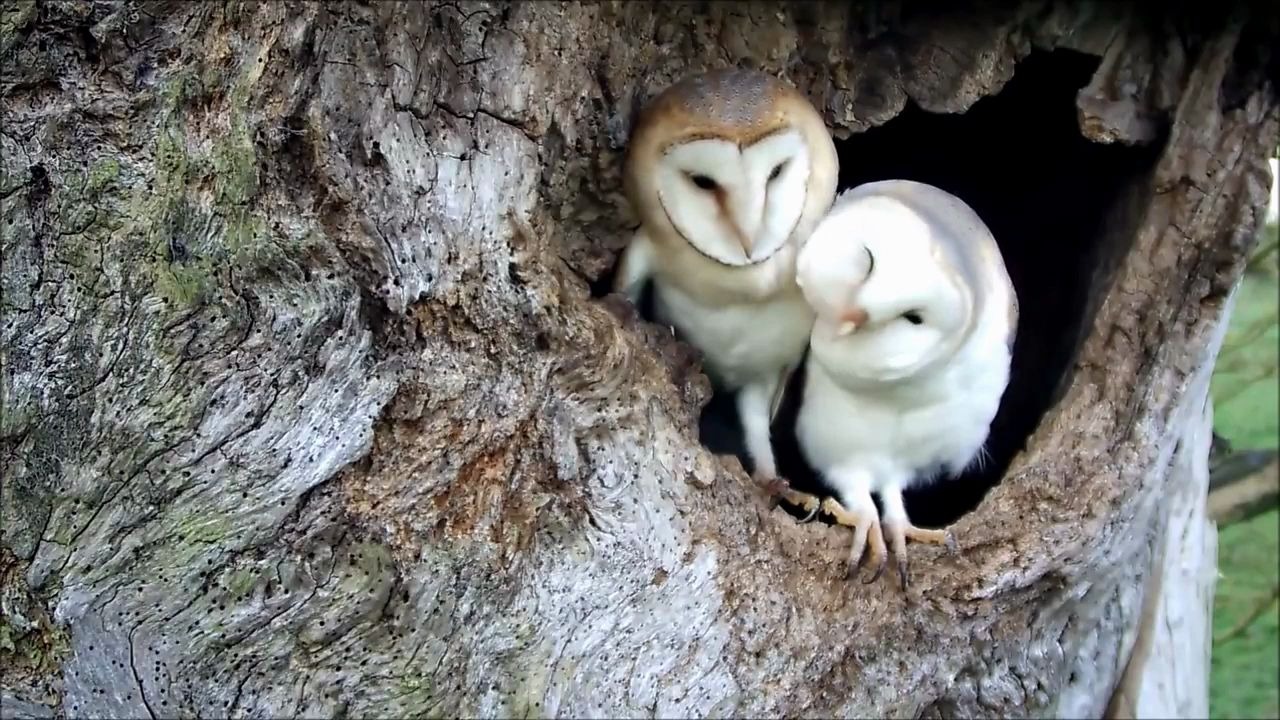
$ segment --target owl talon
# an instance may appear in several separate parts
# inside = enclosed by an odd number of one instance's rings
[[[853,579],[858,573],[858,569],[865,551],[871,564],[876,567],[872,579],[878,578],[887,557],[884,539],[874,504],[869,502],[864,506],[852,511],[845,509],[836,499],[828,497],[821,501],[821,509],[835,519],[837,523],[854,529],[854,539],[849,558],[846,579]]]
[[[797,522],[801,524],[812,521],[816,517],[822,503],[816,496],[791,489],[783,480],[784,485],[774,497],[774,507],[779,499],[784,500],[789,504],[807,512],[807,516]]]
[[[958,554],[958,545],[951,533],[945,530],[929,530],[918,528],[906,521],[886,523],[886,530],[893,553],[897,557],[898,571],[901,587],[904,592],[909,588],[907,540],[917,543],[943,546],[949,554]]]
[[[754,479],[757,484],[761,488],[768,498],[770,508],[776,507],[780,498],[789,490],[789,485],[785,479],[775,476],[769,477],[755,476]]]
[[[866,579],[862,581],[862,583],[868,585],[873,583],[880,578],[887,564],[887,553],[885,553],[880,555],[878,560],[876,562],[875,569],[871,575]]]
[[[876,569],[865,583],[870,585],[880,578],[886,566],[888,558],[888,552],[884,540],[880,522],[877,518],[871,529],[871,536],[870,559]]]

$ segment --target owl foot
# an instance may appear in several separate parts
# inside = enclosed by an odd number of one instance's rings
[[[779,497],[789,491],[789,484],[785,479],[774,474],[768,475],[756,472],[752,476],[752,480],[761,490],[767,497],[771,508],[777,505]]]
[[[809,522],[815,518],[821,506],[821,502],[817,496],[792,489],[785,485],[775,497],[786,500],[789,504],[801,509],[808,513],[804,518],[798,521],[801,524]]]
[[[854,539],[850,554],[846,578],[851,579],[857,576],[859,566],[865,552],[868,556],[870,566],[874,568],[872,575],[862,583],[869,584],[875,581],[882,573],[887,561],[887,553],[878,515],[873,504],[858,508],[852,511],[848,510],[833,498],[825,498],[821,504],[822,510],[832,516],[838,524],[854,528]]]
[[[943,530],[930,530],[917,528],[906,520],[894,522],[885,522],[885,532],[891,545],[893,553],[897,560],[898,572],[902,589],[906,590],[909,583],[906,543],[908,539],[917,543],[940,545],[945,547],[950,554],[958,554],[958,545],[950,532]]]

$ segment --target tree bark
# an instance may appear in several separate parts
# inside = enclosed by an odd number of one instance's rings
[[[1152,620],[1176,611],[1158,596],[1190,586],[1203,605],[1214,537],[1204,518],[1206,381],[1269,188],[1265,151],[1277,144],[1277,93],[1265,76],[1273,27],[1214,6],[1201,17],[1148,22],[1115,4],[1034,3],[926,15],[852,10],[841,3],[222,3],[17,0],[1,19],[3,278],[4,625],[16,648],[1,651],[5,714],[132,717],[207,716],[1101,716],[1119,686],[1130,700],[1167,638]],[[952,528],[963,547],[958,558],[916,549],[911,590],[842,580],[848,534],[764,508],[742,471],[699,446],[695,424],[710,389],[693,353],[614,298],[592,299],[587,286],[606,272],[635,222],[620,193],[619,168],[631,119],[643,100],[689,70],[743,62],[786,76],[817,102],[838,138],[889,122],[910,100],[931,112],[959,113],[999,90],[1031,48],[1057,47],[1103,56],[1093,82],[1079,93],[1080,131],[1099,142],[1163,145],[1152,173],[1118,199],[1105,227],[1114,268],[1099,266],[1084,336],[1061,394],[999,486]],[[1184,713],[1204,709],[1202,685],[1188,685]]]
[[[1187,398],[1198,398],[1203,410],[1195,414],[1195,405],[1188,401],[1183,427],[1170,472],[1170,497],[1165,499],[1163,526],[1159,532],[1153,562],[1127,663],[1105,715],[1109,718],[1210,718],[1208,700],[1214,583],[1216,575],[1216,532],[1208,506],[1208,457],[1213,425],[1209,388],[1212,364],[1198,371]]]

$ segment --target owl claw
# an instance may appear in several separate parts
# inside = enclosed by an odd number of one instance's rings
[[[873,583],[880,578],[887,564],[887,553],[881,555],[876,563],[875,571],[866,579],[862,581],[862,583],[868,585]]]
[[[780,477],[775,476],[767,478],[756,477],[755,481],[761,488],[769,499],[770,507],[776,507],[781,496],[789,490],[789,486],[786,480]]]
[[[803,518],[797,522],[803,524],[811,521],[816,517],[821,506],[821,502],[816,496],[791,489],[784,479],[781,486],[772,496],[774,508],[780,499],[785,500],[790,504],[809,513]]]
[[[883,570],[887,555],[879,520],[873,503],[852,511],[845,509],[836,499],[828,497],[822,501],[821,508],[835,519],[837,523],[854,529],[854,540],[851,548],[845,579],[852,579],[857,576],[859,566],[865,552],[868,556],[869,564],[876,567],[870,580],[863,582],[874,582]]]
[[[904,592],[909,588],[909,578],[907,544],[908,539],[916,543],[940,545],[944,547],[950,555],[959,553],[957,541],[949,531],[941,530],[929,530],[918,528],[906,521],[886,523],[886,531],[893,553],[897,558],[898,571],[901,587]]]
[[[875,570],[865,584],[871,584],[880,578],[887,564],[888,554],[884,539],[881,525],[877,516],[871,529],[872,541],[870,551],[870,561],[874,564]]]

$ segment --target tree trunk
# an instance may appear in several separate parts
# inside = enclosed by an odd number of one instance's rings
[[[1142,17],[1118,4],[1039,3],[923,14],[831,4],[16,1],[0,20],[3,249],[3,609],[0,639],[4,715],[88,717],[710,716],[991,716],[1204,713],[1214,536],[1205,514],[1208,376],[1270,186],[1265,153],[1277,143],[1276,23],[1203,2],[1199,16]],[[1033,109],[1016,122],[1054,142],[1087,144],[1008,181],[1033,186],[1079,155],[1136,158],[1125,173],[1080,175],[1072,192],[1097,194],[1089,237],[1048,242],[1086,208],[1069,191],[1020,235],[992,221],[1024,305],[998,477],[968,481],[974,510],[953,521],[961,555],[915,548],[911,589],[843,580],[848,533],[764,507],[738,463],[700,445],[697,419],[711,392],[694,353],[616,298],[593,296],[635,223],[620,192],[619,166],[632,116],[645,99],[687,71],[741,62],[786,76],[814,100],[842,145],[842,180],[873,172],[849,147],[909,122],[985,121],[981,102],[1050,50],[1097,63],[1087,87],[1065,85],[1069,138],[1052,135]],[[1012,196],[986,195],[979,212],[1013,213]],[[1173,668],[1153,661],[1174,644],[1195,665]],[[1151,699],[1176,672],[1182,694],[1169,705]],[[874,171],[907,174],[902,144]],[[936,139],[957,152],[1001,153],[957,138]],[[1061,297],[1044,295],[1056,273],[1076,281]],[[1171,616],[1194,632],[1169,634]]]

